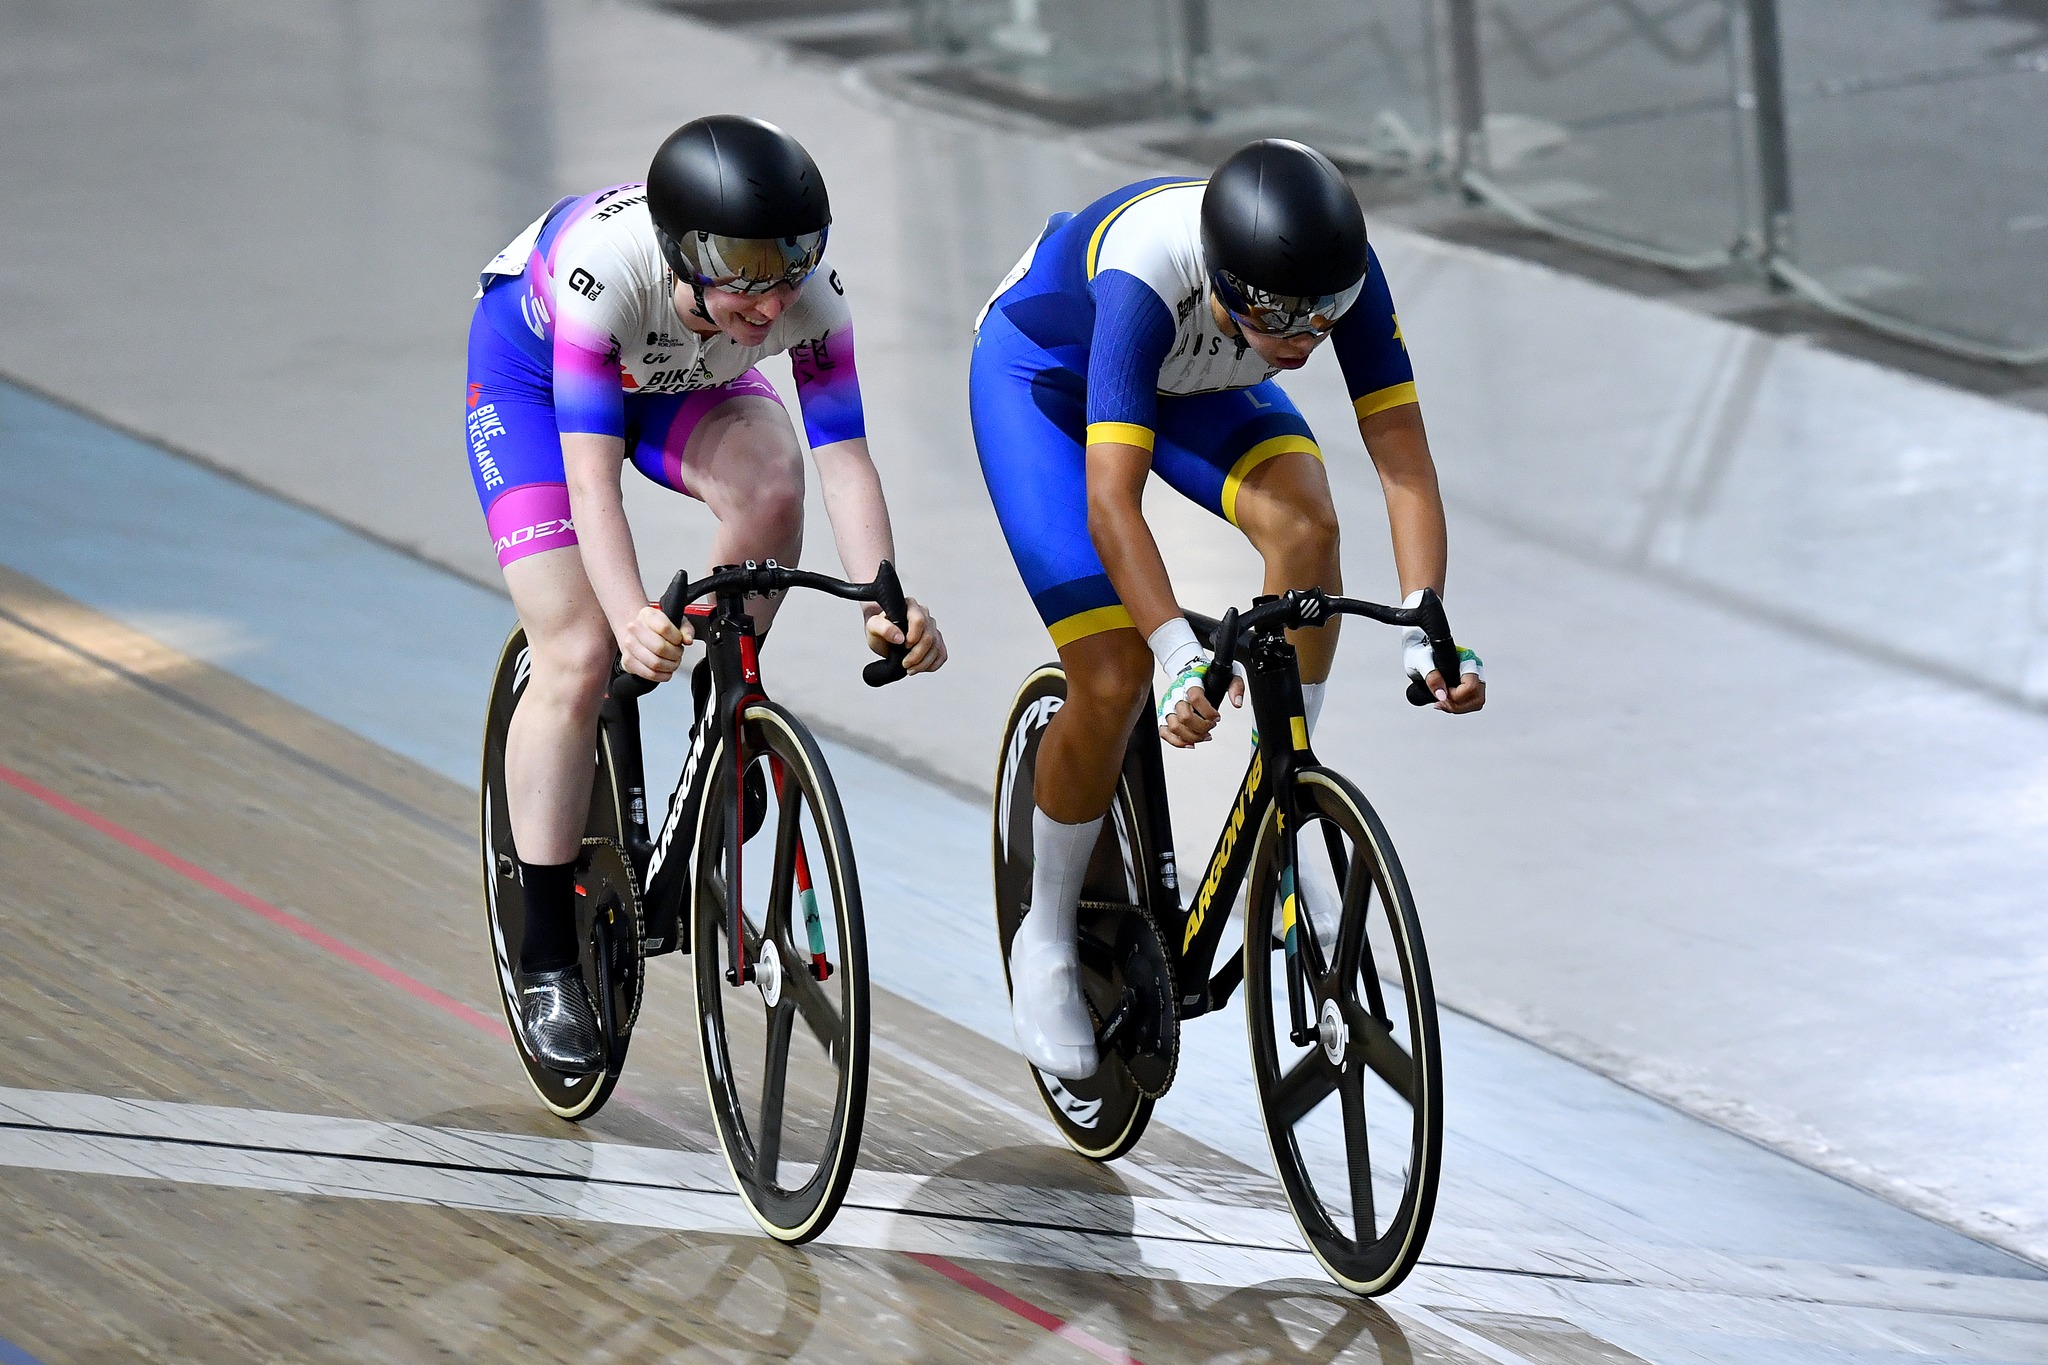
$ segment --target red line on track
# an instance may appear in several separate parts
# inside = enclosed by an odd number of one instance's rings
[[[950,1280],[974,1292],[1049,1332],[1114,1365],[1143,1365],[1136,1358],[1049,1312],[995,1285],[945,1257],[924,1253],[905,1253],[912,1259]]]
[[[508,1033],[504,1024],[428,985],[384,961],[351,946],[102,815],[67,798],[1,763],[0,782],[12,787],[261,918],[470,1025],[503,1037]],[[1113,1365],[1143,1365],[1133,1357],[1059,1317],[995,1285],[945,1257],[924,1253],[905,1253],[916,1262]],[[629,1098],[621,1091],[614,1092],[621,1099]]]
[[[0,765],[0,781],[13,787],[271,923],[431,1005],[486,1031],[505,1034],[504,1024],[439,991],[399,969],[348,944],[173,853],[150,840],[40,784],[5,765]]]

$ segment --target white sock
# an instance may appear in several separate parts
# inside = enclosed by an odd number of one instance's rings
[[[1034,869],[1032,905],[1011,941],[1009,961],[1012,1023],[1021,1049],[1034,1066],[1051,1075],[1074,1080],[1092,1074],[1100,1064],[1093,1024],[1079,977],[1077,929],[1078,904],[1088,864],[1103,818],[1063,825],[1036,809],[1033,816]]]
[[[1326,681],[1314,683],[1304,683],[1301,688],[1304,702],[1304,711],[1307,729],[1313,735],[1322,706],[1327,685]]]
[[[1033,940],[1043,943],[1067,943],[1075,940],[1079,900],[1089,861],[1105,816],[1071,825],[1056,821],[1034,806],[1033,821],[1034,869],[1031,911],[1024,924],[1034,928]]]

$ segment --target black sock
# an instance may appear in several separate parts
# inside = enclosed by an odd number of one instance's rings
[[[532,864],[521,860],[518,864],[524,895],[525,919],[519,966],[523,973],[557,970],[574,965],[580,957],[576,936],[574,862],[557,865]]]

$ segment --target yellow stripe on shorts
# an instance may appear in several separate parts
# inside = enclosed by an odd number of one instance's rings
[[[1074,614],[1051,624],[1048,629],[1056,648],[1062,648],[1079,639],[1121,628],[1135,629],[1135,624],[1126,607],[1119,603]]]
[[[1255,445],[1236,461],[1226,476],[1221,495],[1221,512],[1232,525],[1237,525],[1236,502],[1243,483],[1255,469],[1270,459],[1286,453],[1300,452],[1323,458],[1314,440],[1306,436],[1292,433],[1270,438]]]

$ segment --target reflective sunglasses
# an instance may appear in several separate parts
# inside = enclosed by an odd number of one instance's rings
[[[1360,296],[1365,282],[1363,277],[1348,289],[1335,294],[1297,295],[1277,294],[1250,286],[1228,271],[1213,271],[1212,282],[1226,311],[1244,328],[1272,337],[1283,338],[1305,335],[1326,336]]]
[[[816,232],[781,238],[741,238],[700,231],[688,233],[681,239],[669,239],[676,255],[691,267],[697,283],[705,288],[741,295],[765,294],[785,284],[799,285],[818,267],[825,249],[827,229]]]

